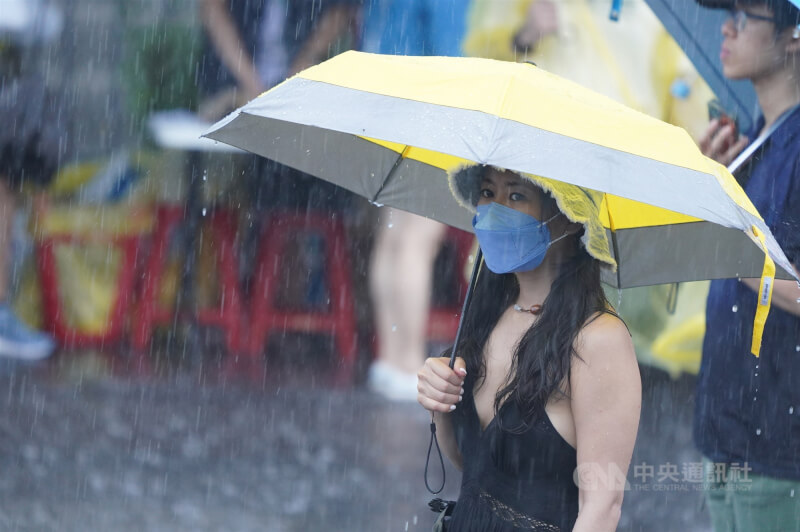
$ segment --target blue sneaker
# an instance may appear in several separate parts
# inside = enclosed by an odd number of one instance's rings
[[[49,357],[55,349],[55,343],[49,335],[31,329],[17,318],[10,307],[6,304],[0,304],[0,357],[14,358],[24,360],[39,360]]]

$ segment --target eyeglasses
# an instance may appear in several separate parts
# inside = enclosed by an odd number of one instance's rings
[[[771,22],[775,22],[776,18],[751,13],[741,9],[729,9],[729,17],[732,21],[733,19],[734,27],[738,33],[745,29],[748,19]]]

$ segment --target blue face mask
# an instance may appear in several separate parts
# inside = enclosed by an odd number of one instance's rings
[[[493,273],[501,274],[534,270],[541,264],[549,247],[554,242],[563,238],[566,234],[552,242],[547,224],[559,214],[542,223],[534,217],[497,203],[491,203],[484,205],[479,205],[472,224],[487,266]]]

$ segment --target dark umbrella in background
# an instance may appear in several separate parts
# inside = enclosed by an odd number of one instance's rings
[[[724,110],[738,122],[739,131],[747,131],[752,127],[759,112],[756,96],[751,84],[746,81],[734,81],[726,79],[723,74],[719,55],[722,41],[721,27],[728,16],[727,11],[702,7],[694,0],[646,0],[649,6],[685,53],[719,100]],[[733,2],[704,2],[705,4],[722,7]]]

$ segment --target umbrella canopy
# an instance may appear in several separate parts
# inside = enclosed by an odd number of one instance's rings
[[[724,167],[702,155],[688,133],[530,65],[472,58],[405,57],[346,52],[284,82],[217,123],[205,136],[266,157],[343,186],[375,202],[417,213],[463,229],[470,229],[470,213],[455,200],[448,186],[447,172],[473,162],[562,181],[605,193],[601,213],[618,267],[604,280],[619,288],[674,282],[733,277],[760,277],[765,288],[763,307],[767,310],[776,263],[779,277],[794,278],[793,268],[742,189]]]
[[[783,278],[793,276],[790,264],[741,188],[723,167],[702,155],[686,131],[649,117],[531,65],[472,58],[441,58],[390,56],[348,52],[307,70],[269,91],[213,126],[206,136],[280,162],[338,184],[375,202],[403,209],[470,231],[472,214],[457,202],[448,187],[447,172],[471,161],[543,176],[604,192],[603,221],[610,233],[619,269],[607,281],[620,288],[672,282],[731,277],[761,277],[764,257],[752,228],[764,234],[767,247]]]
[[[741,131],[748,131],[754,124],[759,110],[755,92],[751,84],[744,80],[735,81],[726,79],[723,74],[719,55],[722,42],[721,27],[729,14],[719,10],[705,9],[692,0],[646,0],[649,6],[685,53],[719,100],[726,111],[736,118]],[[725,3],[721,0],[718,4]]]

